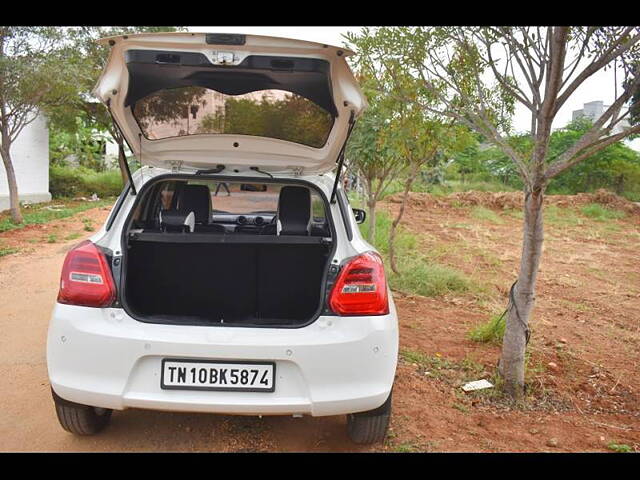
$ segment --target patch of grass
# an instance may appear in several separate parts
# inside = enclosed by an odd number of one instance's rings
[[[498,314],[500,315],[494,315],[486,322],[478,325],[474,327],[469,331],[468,336],[471,340],[482,343],[488,343],[501,344],[504,335],[506,324],[506,315]]]
[[[376,229],[373,243],[385,260],[387,277],[392,288],[405,292],[426,296],[437,296],[452,292],[466,292],[472,289],[473,284],[464,274],[453,268],[435,262],[430,256],[420,255],[417,250],[418,242],[418,237],[399,226],[395,242],[397,265],[400,273],[397,274],[391,270],[388,260],[389,244],[389,235],[392,223],[390,215],[384,211],[378,211],[376,217]],[[365,237],[370,227],[368,218],[365,223],[361,225],[361,231]]]
[[[629,453],[633,452],[633,448],[626,444],[618,444],[614,442],[610,442],[606,447],[613,451],[619,453]]]
[[[6,247],[4,248],[0,248],[0,257],[1,257],[15,253],[19,252],[19,250],[18,248],[14,248]]]
[[[608,208],[596,203],[592,203],[584,206],[580,209],[582,214],[597,221],[603,221],[619,219],[623,218],[627,215],[622,211]]]
[[[445,380],[452,382],[461,380],[465,382],[471,380],[477,380],[477,376],[484,370],[483,366],[470,358],[466,358],[461,361],[455,361],[444,358],[438,353],[433,356],[431,356],[419,351],[405,348],[400,350],[400,358],[407,363],[414,364],[426,374],[433,378]]]
[[[65,240],[73,240],[81,237],[82,236],[80,233],[76,232],[74,233],[72,233],[65,237]]]
[[[95,228],[93,226],[93,221],[90,219],[85,217],[81,220],[84,226],[83,229],[86,231],[90,232],[95,230]]]
[[[563,299],[559,299],[559,303],[571,310],[582,312],[588,312],[594,310],[590,306],[584,303],[578,302],[574,302],[569,300]]]
[[[418,451],[418,448],[414,443],[410,442],[404,442],[402,443],[397,445],[393,447],[393,451],[397,453],[414,453]]]
[[[524,215],[522,209],[508,209],[504,211],[505,214],[511,217],[518,219],[523,219]]]
[[[463,413],[469,413],[469,409],[464,405],[459,403],[455,403],[451,406],[454,408],[462,412]]]
[[[385,210],[380,210],[376,212],[376,224],[375,235],[372,242],[381,254],[387,254],[389,249],[389,236],[393,221],[390,215]],[[404,252],[411,251],[417,247],[417,236],[410,233],[400,226],[397,231],[395,242],[395,249],[399,257]],[[370,218],[368,215],[366,220],[360,227],[362,235],[367,238],[370,227]]]
[[[504,224],[504,220],[495,212],[487,208],[481,206],[477,206],[472,209],[470,214],[473,218],[484,221],[488,221],[492,223],[499,224]]]
[[[443,358],[437,352],[435,356],[430,356],[419,351],[408,349],[402,349],[400,352],[400,357],[405,361],[412,364],[415,364],[419,367],[429,370],[434,370],[451,369],[456,367],[455,363]]]
[[[472,229],[471,225],[464,223],[456,223],[449,225],[449,227],[454,228],[468,229]]]
[[[8,213],[0,215],[0,232],[2,232],[19,229],[29,225],[38,224],[42,224],[59,219],[69,217],[75,214],[90,209],[110,205],[114,202],[111,198],[94,202],[84,202],[67,206],[65,201],[54,201],[51,206],[56,205],[62,205],[60,208],[50,209],[45,208],[46,206],[35,205],[29,209],[24,209],[23,212],[24,223],[20,224],[15,224]]]
[[[640,202],[640,192],[638,191],[624,191],[626,192],[622,192],[621,196],[633,202]]]
[[[576,214],[575,210],[568,208],[561,208],[556,205],[549,205],[544,208],[544,222],[545,222],[551,225],[560,226],[579,226],[584,224],[584,220]]]
[[[613,232],[617,233],[623,231],[623,229],[619,224],[615,223],[606,223],[602,225],[601,230],[605,232]]]
[[[425,252],[425,257],[430,261],[436,261],[442,258],[452,255],[459,255],[463,247],[459,244],[441,243],[435,240],[430,246],[427,252]]]
[[[472,287],[472,283],[464,274],[453,268],[443,265],[426,261],[424,258],[404,256],[398,259],[400,274],[396,274],[391,271],[388,276],[391,287],[406,292],[415,293],[419,295],[432,297],[446,294],[452,292],[468,292]]]
[[[467,247],[467,248],[473,256],[478,257],[490,266],[493,267],[498,267],[504,263],[496,254],[494,254],[491,250],[475,246]],[[475,261],[475,259],[472,260]]]
[[[53,243],[57,242],[57,235],[53,234],[49,234],[47,238],[47,243]]]

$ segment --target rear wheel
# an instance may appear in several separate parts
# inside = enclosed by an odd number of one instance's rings
[[[62,399],[52,390],[52,394],[54,401],[57,415],[60,425],[66,430],[77,435],[93,435],[104,429],[109,423],[113,410],[79,404]]]
[[[391,393],[383,405],[373,410],[347,415],[347,429],[349,437],[354,443],[361,444],[371,444],[383,441],[387,431],[391,414],[391,404],[392,396]]]

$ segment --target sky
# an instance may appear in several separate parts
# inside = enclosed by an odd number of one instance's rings
[[[358,33],[361,27],[326,27],[318,26],[296,27],[268,27],[244,26],[231,27],[225,26],[223,27],[188,27],[189,31],[199,32],[240,33],[292,38],[339,46],[343,46],[344,42],[342,35],[348,32]],[[602,100],[607,106],[614,101],[614,80],[613,69],[608,71],[601,71],[595,74],[576,90],[558,113],[553,124],[553,128],[560,128],[564,126],[571,120],[573,111],[583,108],[583,104],[591,101]],[[521,105],[517,105],[514,119],[514,127],[516,131],[528,131],[530,127],[530,115],[528,109]],[[626,141],[627,144],[636,150],[640,152],[640,138],[633,141]]]

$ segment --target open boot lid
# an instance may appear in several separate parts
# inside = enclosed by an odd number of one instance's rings
[[[348,134],[350,123],[366,108],[366,100],[345,59],[354,53],[347,49],[305,41],[262,36],[194,33],[156,33],[119,36],[101,39],[101,43],[112,46],[108,61],[93,93],[107,105],[130,147],[142,164],[172,169],[205,170],[224,165],[226,170],[256,168],[272,172],[304,174],[323,173],[333,169]]]

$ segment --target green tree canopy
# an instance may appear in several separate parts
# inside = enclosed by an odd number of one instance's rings
[[[222,133],[260,136],[280,139],[311,146],[317,148],[325,145],[333,123],[333,119],[329,113],[308,99],[295,94],[290,93],[277,100],[263,94],[260,100],[249,98],[226,98],[224,108],[203,118],[198,133]]]

